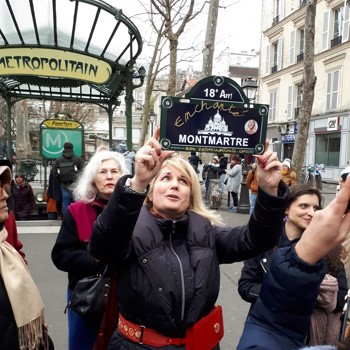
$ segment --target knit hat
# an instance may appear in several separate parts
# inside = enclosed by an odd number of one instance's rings
[[[119,145],[115,147],[115,151],[119,153],[126,153],[124,152],[128,151],[128,149],[126,144],[123,140]]]
[[[282,164],[282,167],[284,165],[288,167],[290,169],[291,166],[290,161],[289,159],[285,159]]]
[[[70,142],[65,142],[64,144],[64,148],[65,150],[70,149],[72,150],[73,148],[73,144]]]
[[[212,158],[219,162],[220,161],[218,156],[215,156]]]

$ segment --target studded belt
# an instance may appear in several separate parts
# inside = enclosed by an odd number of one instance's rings
[[[174,338],[166,336],[154,330],[149,328],[142,325],[138,325],[127,320],[119,313],[118,329],[119,333],[130,340],[136,343],[143,344],[156,347],[161,347],[169,345],[176,345],[178,346],[186,344],[186,338]]]

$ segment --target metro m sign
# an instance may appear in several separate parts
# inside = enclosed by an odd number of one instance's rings
[[[69,127],[62,127],[62,120],[59,127],[53,127],[52,119],[48,120],[44,120],[41,124],[40,129],[40,142],[41,146],[40,149],[42,157],[49,159],[56,159],[62,155],[63,147],[65,142],[71,142],[74,147],[74,153],[79,156],[83,156],[83,128],[80,123],[75,121],[70,124],[68,123],[64,126],[69,125]]]

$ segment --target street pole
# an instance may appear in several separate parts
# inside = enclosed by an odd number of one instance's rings
[[[247,163],[247,155],[245,155],[243,164],[242,169],[242,178],[240,195],[238,209],[237,207],[237,212],[243,214],[250,214],[250,201],[249,190],[246,185],[246,178],[249,170],[249,166]],[[248,77],[241,86],[246,96],[252,103],[254,102],[257,88],[258,87],[257,82],[250,77]]]
[[[242,179],[240,192],[239,203],[237,209],[237,213],[244,214],[249,214],[250,210],[250,205],[249,190],[246,185],[246,179],[248,172],[248,167],[246,164],[246,160],[245,158],[244,163],[242,169]]]
[[[153,137],[154,129],[154,124],[156,116],[156,115],[152,109],[149,114],[149,117],[151,129],[150,137]]]

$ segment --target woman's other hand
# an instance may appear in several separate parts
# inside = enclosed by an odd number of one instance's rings
[[[269,141],[268,143],[268,139],[265,144],[265,150],[264,154],[260,155],[254,155],[258,161],[257,167],[258,171],[258,179],[259,187],[266,193],[272,196],[277,196],[278,190],[278,186],[281,179],[282,166],[275,153],[268,149]]]
[[[159,142],[160,128],[157,128],[152,138],[147,141],[144,146],[141,147],[136,154],[135,161],[135,174],[132,179],[131,188],[138,192],[143,192],[151,181],[156,175],[159,171],[163,162],[171,155],[175,152],[171,151],[163,151]]]

